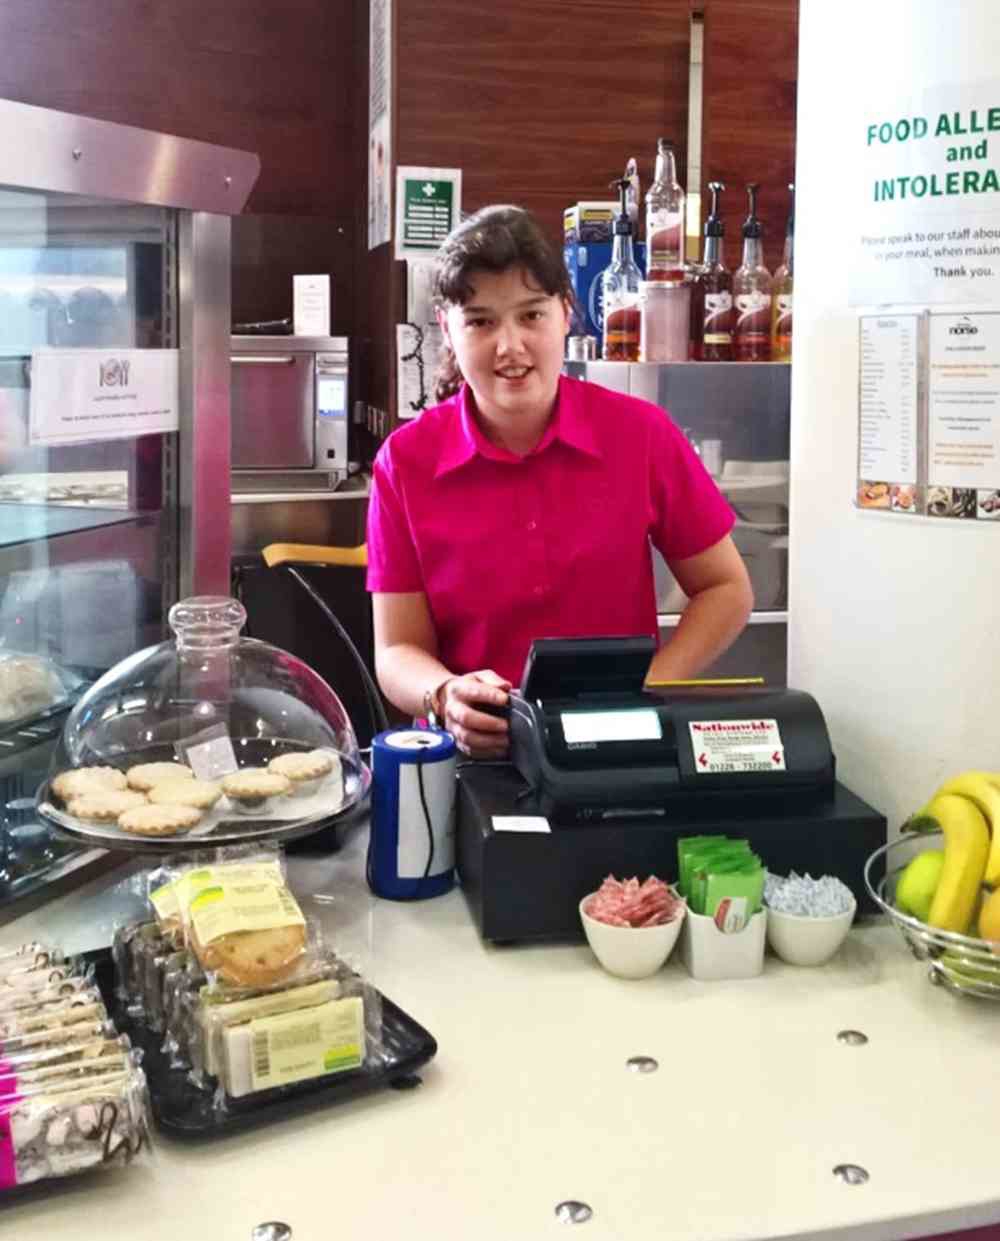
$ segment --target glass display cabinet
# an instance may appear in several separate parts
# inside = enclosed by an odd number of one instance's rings
[[[135,651],[164,639],[168,609],[180,596],[229,592],[229,442],[230,216],[241,211],[260,169],[256,155],[0,99],[0,911],[19,896],[82,868],[100,855],[55,837],[32,813],[33,796],[69,708],[100,674]],[[136,415],[149,391],[137,392],[139,374],[152,364],[160,419]],[[88,401],[79,388],[81,372],[98,367],[102,395]]]
[[[706,675],[719,676],[763,676],[769,686],[785,686],[787,673],[788,532],[791,365],[781,363],[658,363],[566,362],[566,373],[651,401],[665,409],[690,440],[737,515],[733,536],[749,571],[755,595],[754,613],[744,633]],[[653,552],[661,634],[676,624],[687,600],[657,551]]]

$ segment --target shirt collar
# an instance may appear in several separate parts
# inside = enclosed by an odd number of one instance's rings
[[[489,441],[481,431],[473,415],[471,392],[467,384],[463,384],[458,394],[451,399],[457,417],[448,418],[434,477],[439,477],[467,463],[477,456],[516,465],[524,459]],[[552,441],[557,439],[571,447],[590,456],[599,457],[600,451],[592,422],[587,416],[584,384],[561,375],[553,415],[539,443],[528,456],[535,456],[544,451]]]

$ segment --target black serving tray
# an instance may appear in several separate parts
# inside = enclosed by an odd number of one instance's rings
[[[420,1083],[416,1072],[436,1054],[437,1044],[433,1036],[383,994],[382,999],[382,1055],[369,1058],[361,1068],[310,1081],[259,1092],[240,1100],[229,1099],[224,1112],[214,1106],[214,1089],[199,1090],[189,1081],[187,1069],[172,1068],[161,1049],[164,1036],[129,1018],[114,994],[114,968],[109,948],[84,955],[94,966],[96,982],[119,1031],[128,1035],[134,1047],[142,1051],[142,1068],[146,1074],[154,1123],[166,1133],[181,1140],[200,1141],[259,1127],[284,1118],[325,1107],[388,1087],[406,1090]]]

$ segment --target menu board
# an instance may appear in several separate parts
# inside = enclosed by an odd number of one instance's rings
[[[859,323],[860,349],[857,477],[854,500],[856,507],[909,515],[970,520],[1000,520],[1000,311],[969,314],[926,312],[861,316]]]
[[[917,512],[920,463],[920,418],[919,361],[921,330],[919,314],[862,316],[860,322],[860,353],[857,506],[861,508],[906,512]]]

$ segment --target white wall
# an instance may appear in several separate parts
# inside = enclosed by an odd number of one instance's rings
[[[858,151],[858,106],[937,85],[1000,79],[1000,0],[801,0],[798,94],[795,333],[792,397],[792,455],[789,684],[813,692],[827,716],[842,781],[888,815],[891,830],[926,798],[940,778],[974,766],[1000,771],[1000,526],[857,512],[852,505],[857,453],[858,312],[847,307],[851,213],[840,192],[853,154]]]

